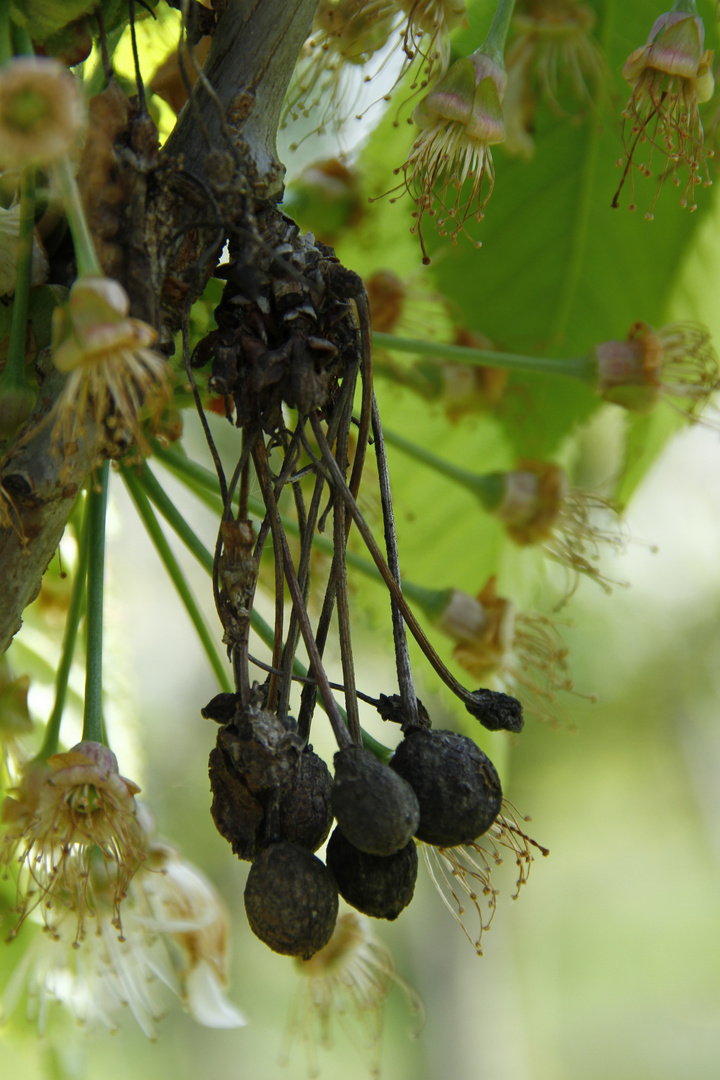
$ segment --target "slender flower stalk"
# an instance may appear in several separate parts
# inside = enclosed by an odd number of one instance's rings
[[[624,538],[618,529],[598,527],[593,519],[598,513],[617,517],[617,512],[609,501],[602,496],[569,487],[566,475],[559,466],[549,463],[529,461],[520,462],[515,470],[482,474],[473,473],[444,460],[426,449],[394,433],[385,431],[386,441],[419,461],[471,491],[479,500],[484,509],[503,523],[511,539],[520,546],[541,545],[550,557],[568,568],[574,577],[565,598],[576,590],[579,574],[587,575],[609,592],[611,584],[598,567],[601,544],[609,544],[617,549],[624,548]]]
[[[82,738],[88,742],[103,743],[102,668],[103,638],[105,530],[109,475],[109,463],[105,462],[100,470],[97,485],[91,484],[87,499],[88,528],[87,621],[87,646],[85,696]]]
[[[124,469],[123,476],[131,496],[158,553],[191,619],[215,674],[223,691],[230,692],[232,688],[229,678],[226,664],[221,660],[213,639],[188,585],[184,575],[167,542],[138,479],[131,469]]]
[[[84,211],[75,175],[66,153],[55,162],[54,175],[63,203],[73,240],[79,277],[102,278],[102,271]]]
[[[22,173],[19,224],[13,309],[10,336],[5,366],[0,376],[0,440],[11,437],[29,415],[35,402],[36,394],[28,382],[26,371],[26,348],[30,293],[32,274],[35,201],[35,171],[33,166],[27,166]]]
[[[78,556],[70,601],[66,617],[65,628],[60,657],[55,680],[55,702],[46,726],[42,746],[35,760],[39,763],[47,762],[48,758],[58,752],[60,728],[66,698],[69,676],[73,658],[79,625],[85,601],[86,593],[89,546],[90,520],[89,508],[86,502],[82,525],[78,541]]]
[[[585,356],[566,358],[533,357],[441,342],[408,339],[381,332],[373,332],[375,346],[389,350],[436,358],[440,357],[470,366],[488,366],[508,372],[524,372],[559,376],[581,381],[603,398],[635,412],[648,412],[662,399],[678,407],[695,422],[712,396],[720,387],[720,362],[707,328],[698,323],[688,322],[673,323],[656,330],[639,320],[631,327],[626,341],[609,341],[597,345]]]
[[[566,358],[539,357],[498,351],[453,343],[406,338],[383,332],[373,331],[373,341],[376,347],[435,359],[442,358],[473,366],[490,366],[510,372],[556,375],[582,381],[594,386],[596,379],[596,369],[590,356]]]

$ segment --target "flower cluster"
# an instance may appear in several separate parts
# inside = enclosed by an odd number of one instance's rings
[[[72,912],[61,912],[51,934],[37,934],[14,972],[0,1002],[0,1015],[5,1020],[14,1012],[26,990],[30,1017],[35,1016],[42,1035],[50,1005],[58,1003],[89,1030],[98,1027],[116,1031],[123,1011],[129,1010],[143,1032],[151,1039],[157,1035],[156,1025],[166,1011],[166,990],[177,995],[193,1019],[205,1026],[220,1028],[237,1027],[245,1023],[244,1017],[225,997],[229,951],[227,916],[212,886],[200,871],[168,846],[148,838],[146,845],[147,859],[134,875],[123,902],[123,932],[119,936],[114,913],[114,899],[108,878],[96,861],[90,867],[90,879],[95,899],[92,930],[78,943]]]
[[[465,0],[320,0],[315,17],[312,33],[305,43],[285,109],[285,120],[318,115],[314,130],[322,134],[329,127],[338,130],[349,113],[356,109],[362,86],[382,70],[392,55],[400,50],[404,58],[392,88],[398,85],[416,61],[418,70],[410,88],[413,92],[420,82],[426,85],[436,67],[446,71],[450,55],[449,32],[466,21]],[[377,58],[376,70],[368,75],[367,65]]]

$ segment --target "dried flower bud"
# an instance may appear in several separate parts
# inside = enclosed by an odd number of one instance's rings
[[[395,772],[362,747],[349,746],[335,754],[335,778],[332,794],[332,807],[338,823],[349,841],[360,850],[374,855],[389,856],[403,848],[414,834],[419,820],[418,803],[412,788]]]

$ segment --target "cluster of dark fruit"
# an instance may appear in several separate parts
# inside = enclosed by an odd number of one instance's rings
[[[375,918],[395,919],[413,898],[418,862],[414,838],[445,849],[471,842],[490,828],[501,810],[501,784],[493,764],[470,738],[453,732],[432,730],[423,709],[419,726],[404,727],[404,737],[387,765],[361,746],[350,745],[336,753],[334,781],[325,763],[299,737],[290,718],[285,723],[260,706],[235,705],[235,695],[220,695],[202,713],[222,723],[210,760],[213,819],[238,856],[252,862],[245,892],[246,912],[252,931],[274,951],[307,959],[329,942],[335,925],[339,895],[354,908]],[[334,816],[337,824],[328,843],[325,865],[314,854],[328,836]]]

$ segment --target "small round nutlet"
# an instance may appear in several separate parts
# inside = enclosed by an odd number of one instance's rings
[[[420,807],[420,824],[415,834],[417,838],[436,846],[451,847],[471,842],[487,831],[501,810],[502,790],[499,778],[492,763],[471,738],[449,731],[417,730],[408,734],[398,746],[389,765],[414,788]]]
[[[264,850],[253,863],[247,881],[244,895],[247,918],[252,932],[277,953],[308,959],[328,943],[334,930],[338,912],[338,891],[332,876],[321,861],[306,849],[287,842],[281,842]]]
[[[373,855],[388,856],[404,848],[416,831],[420,817],[418,802],[412,787],[395,772],[376,758],[370,751],[358,746],[347,746],[334,756],[335,776],[332,793],[332,808],[338,823],[347,839],[359,850]]]
[[[340,894],[347,903],[368,916],[394,920],[412,899],[417,876],[418,858],[415,843],[411,839],[401,850],[390,856],[378,856],[365,853],[353,846],[337,826],[328,843],[326,856],[327,866],[335,877]]]

